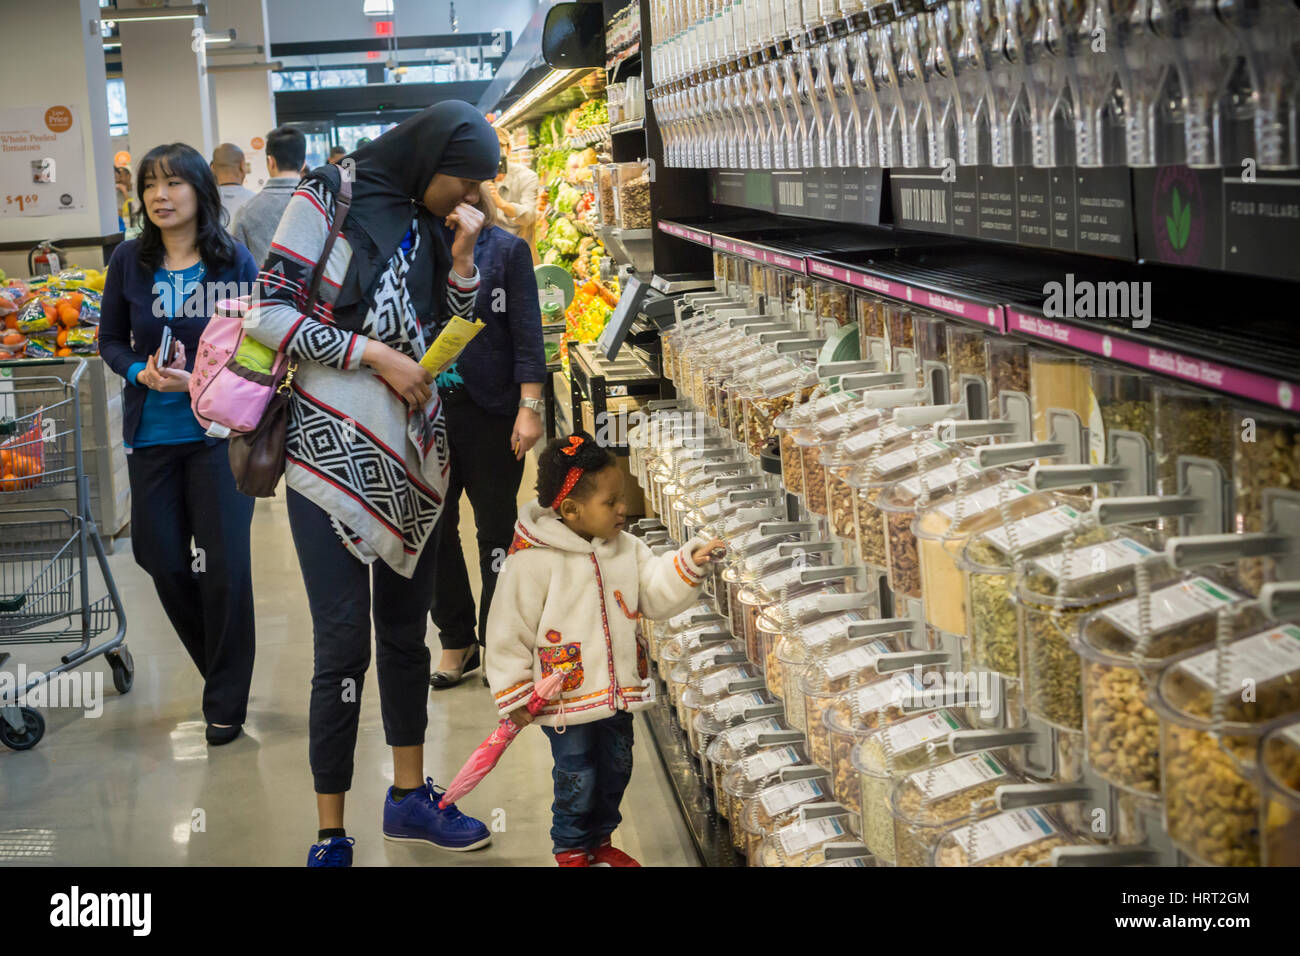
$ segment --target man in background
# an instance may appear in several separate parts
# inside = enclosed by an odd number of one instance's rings
[[[231,231],[235,239],[247,247],[259,265],[266,260],[272,238],[284,211],[300,180],[306,152],[306,139],[301,130],[288,126],[282,126],[267,134],[265,150],[269,179],[261,191],[248,200],[238,211]]]
[[[241,148],[231,143],[224,143],[215,148],[210,165],[218,183],[227,231],[232,231],[236,214],[243,205],[256,194],[242,185],[249,169]]]
[[[327,162],[330,164],[339,164],[346,154],[345,148],[338,146],[333,146],[329,152]]]
[[[497,130],[502,152],[502,165],[494,182],[486,184],[486,189],[497,209],[496,225],[526,241],[533,249],[535,263],[537,258],[533,239],[539,188],[539,178],[529,167],[509,162],[510,150],[509,135],[503,130]]]
[[[129,167],[114,167],[116,199],[119,212],[119,229],[125,232],[126,238],[134,238],[139,235],[141,226],[140,205],[139,200],[132,194],[132,175]]]

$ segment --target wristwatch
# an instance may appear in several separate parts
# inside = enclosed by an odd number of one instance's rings
[[[543,412],[545,406],[543,401],[539,399],[529,398],[521,398],[519,404],[519,408],[527,408],[539,414]]]

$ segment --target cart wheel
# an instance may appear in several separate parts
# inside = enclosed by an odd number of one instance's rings
[[[126,694],[133,688],[134,666],[133,659],[128,649],[123,645],[120,649],[110,652],[106,655],[112,671],[113,683],[119,694]]]
[[[37,710],[27,707],[22,707],[21,712],[25,726],[22,731],[15,731],[6,720],[0,719],[0,741],[12,750],[19,751],[28,750],[34,747],[42,738],[45,731],[45,722],[42,716]]]

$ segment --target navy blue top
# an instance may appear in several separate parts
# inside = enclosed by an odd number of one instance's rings
[[[193,413],[188,392],[166,392],[150,390],[146,396],[141,417],[133,440],[125,443],[128,448],[183,444],[201,441],[205,438],[205,431]],[[160,266],[154,273],[155,284],[164,314],[169,323],[180,313],[186,300],[205,277],[206,268],[201,261],[186,269],[172,272]],[[131,366],[126,377],[128,382],[137,383],[139,374],[148,364],[138,361]]]
[[[472,401],[481,409],[496,414],[514,417],[520,397],[519,383],[544,382],[547,375],[538,292],[529,244],[494,225],[480,231],[473,257],[481,277],[473,314],[465,319],[481,319],[486,327],[471,341],[452,368],[439,377],[439,386],[456,382],[458,376]],[[440,224],[449,247],[454,233]]]
[[[165,304],[156,309],[155,279],[138,260],[138,240],[123,241],[114,251],[108,263],[102,300],[99,339],[100,355],[113,371],[125,378],[123,413],[123,439],[129,447],[135,443],[149,389],[136,384],[132,367],[146,362],[149,355],[157,352],[165,323],[171,326],[173,334],[184,344],[188,369],[192,371],[199,339],[210,318],[206,300],[210,292],[219,299],[253,292],[259,270],[247,248],[237,242],[235,263],[222,270],[208,269],[203,283],[195,288],[173,320],[167,320]],[[179,397],[188,399],[187,393],[174,393]],[[218,282],[224,287],[219,290],[212,288]]]

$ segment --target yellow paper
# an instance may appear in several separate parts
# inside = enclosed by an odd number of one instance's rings
[[[450,367],[469,343],[484,327],[482,320],[468,321],[458,316],[454,316],[448,322],[422,358],[419,364],[436,377]]]

